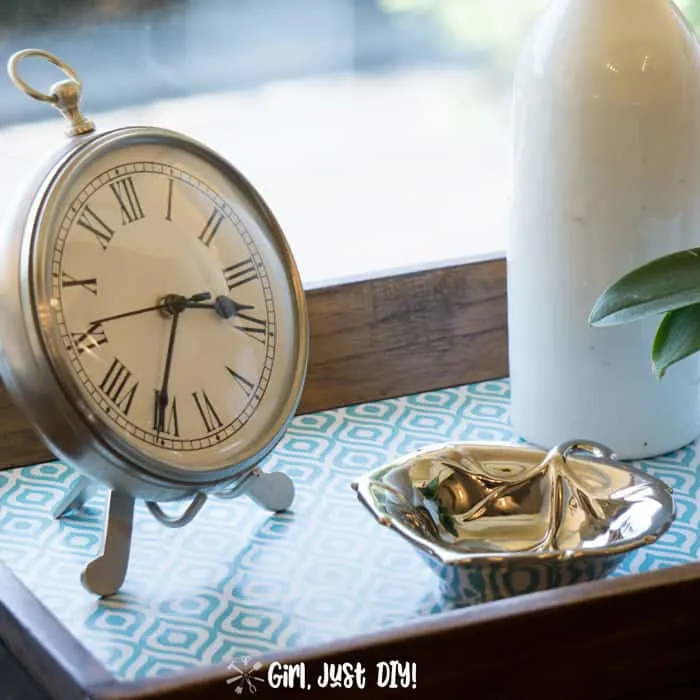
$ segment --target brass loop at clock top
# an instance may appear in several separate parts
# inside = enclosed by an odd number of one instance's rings
[[[67,136],[77,136],[90,133],[95,130],[95,125],[81,113],[80,106],[82,84],[77,74],[72,67],[50,52],[40,49],[24,49],[12,55],[8,62],[8,72],[11,79],[16,86],[32,98],[50,104],[58,110],[70,124]],[[60,81],[51,86],[50,94],[46,94],[32,87],[19,76],[18,66],[21,61],[28,57],[41,57],[55,65],[68,76],[67,80]]]
[[[32,98],[44,102],[55,103],[59,100],[57,94],[46,94],[32,87],[20,77],[18,69],[19,64],[23,59],[34,56],[44,58],[56,66],[72,80],[77,84],[78,88],[83,86],[77,74],[71,66],[50,52],[40,49],[24,49],[13,54],[8,62],[8,72],[11,79],[16,86]]]

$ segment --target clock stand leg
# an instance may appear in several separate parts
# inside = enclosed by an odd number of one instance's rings
[[[109,495],[109,502],[105,525],[102,554],[87,565],[81,576],[81,581],[84,588],[92,593],[102,596],[109,596],[115,594],[121,586],[126,576],[132,537],[134,508],[134,498],[126,493],[112,490]]]
[[[281,512],[289,509],[294,499],[294,486],[291,478],[285,474],[278,472],[267,473],[257,470],[245,492],[245,494],[261,507],[274,512]]]
[[[70,512],[80,510],[88,499],[92,496],[95,487],[92,481],[86,477],[80,476],[74,483],[66,494],[52,510],[52,514],[55,519],[61,518]]]
[[[132,539],[134,508],[134,497],[113,489],[110,493],[104,532],[102,554],[87,565],[81,576],[82,586],[90,592],[104,597],[113,595],[119,590],[126,576]],[[258,505],[270,511],[279,512],[287,510],[291,507],[294,497],[294,484],[288,476],[279,472],[267,473],[258,469],[251,473],[244,487],[235,490],[236,494],[245,494]],[[79,477],[69,491],[53,510],[54,517],[59,518],[72,511],[79,510],[92,494],[94,485],[87,477]],[[196,498],[185,517],[175,522],[164,522],[172,527],[189,522],[202,505]],[[155,503],[148,506],[157,511]],[[163,522],[156,511],[155,516]]]

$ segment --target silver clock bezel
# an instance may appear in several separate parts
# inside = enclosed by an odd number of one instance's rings
[[[300,400],[308,361],[309,329],[305,298],[298,269],[282,229],[260,194],[236,168],[213,150],[191,138],[173,131],[154,127],[125,127],[76,139],[20,207],[16,222],[6,231],[0,246],[5,275],[0,287],[0,321],[3,325],[0,368],[4,382],[13,398],[24,410],[42,438],[53,452],[88,476],[140,498],[151,500],[173,500],[216,488],[254,468],[274,447],[284,434]],[[61,199],[61,191],[83,167],[109,151],[143,142],[185,150],[206,161],[222,174],[243,196],[284,264],[294,316],[296,363],[287,383],[288,391],[276,418],[235,463],[223,468],[188,470],[151,457],[120,437],[84,399],[78,387],[65,353],[52,342],[50,300],[50,276],[52,249],[61,221],[51,213],[51,205]]]

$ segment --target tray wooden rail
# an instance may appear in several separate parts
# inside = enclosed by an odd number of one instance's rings
[[[310,320],[310,362],[299,412],[305,413],[462,384],[507,375],[507,341],[505,260],[497,260],[460,265],[311,290],[307,295]],[[0,386],[0,468],[33,464],[53,458],[23,415],[11,401],[4,387]]]
[[[379,660],[396,659],[418,664],[418,688],[407,692],[415,697],[544,698],[694,698],[700,685],[700,641],[696,611],[700,593],[700,563],[533,594],[434,616],[390,631],[276,655],[264,662],[306,662],[309,677],[319,673],[324,662],[361,662],[370,670]],[[308,293],[312,332],[310,369],[300,411],[306,412],[504,376],[507,372],[505,262],[494,260],[315,290]],[[143,682],[117,682],[6,567],[0,564],[0,697],[67,700],[230,698],[233,690],[225,682],[230,672],[221,666]],[[28,464],[50,457],[4,394],[0,401],[0,420],[6,464]],[[283,697],[316,697],[323,689],[279,691]],[[358,697],[358,690],[334,689],[335,697]],[[367,686],[367,696],[398,693]]]

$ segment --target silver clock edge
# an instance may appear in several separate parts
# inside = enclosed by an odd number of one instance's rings
[[[38,175],[18,206],[15,216],[0,236],[0,266],[4,266],[0,289],[0,374],[11,397],[29,419],[42,440],[54,454],[86,475],[114,488],[151,501],[167,501],[188,498],[201,491],[213,491],[254,468],[270,452],[283,436],[300,401],[308,364],[310,330],[305,297],[298,269],[285,235],[264,199],[236,167],[207,146],[187,136],[167,129],[129,126],[72,139]],[[55,368],[47,358],[50,349],[45,346],[42,335],[42,314],[47,312],[47,299],[32,300],[37,280],[45,271],[36,269],[35,239],[40,229],[44,203],[77,164],[80,154],[126,136],[173,139],[232,172],[237,185],[250,200],[256,214],[262,215],[273,244],[284,262],[293,294],[299,345],[294,379],[290,382],[290,396],[262,447],[242,462],[210,474],[186,473],[181,469],[145,469],[138,463],[142,458],[125,443],[122,454],[115,448],[113,440],[106,439],[101,424],[88,410],[78,411],[71,401],[82,401],[76,392],[69,397],[70,380],[56,375],[62,363]],[[25,275],[31,269],[32,280]]]
[[[4,224],[0,233],[0,369],[0,377],[11,399],[33,426],[37,435],[57,457],[65,457],[60,448],[52,439],[52,430],[46,432],[36,425],[36,408],[43,406],[38,401],[39,396],[45,398],[46,390],[37,379],[36,372],[42,372],[45,368],[32,351],[31,337],[33,314],[28,296],[26,269],[22,266],[28,223],[36,214],[46,194],[60,169],[83,146],[90,141],[90,137],[82,137],[65,144],[42,163],[26,184],[12,215]],[[55,391],[51,376],[42,376],[48,381],[49,393]]]

